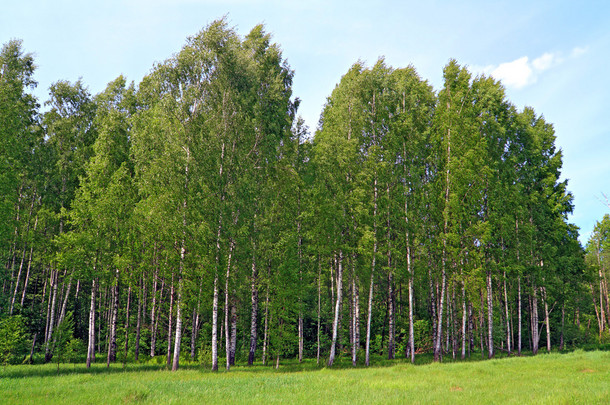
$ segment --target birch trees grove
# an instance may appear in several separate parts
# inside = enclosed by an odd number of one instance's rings
[[[120,76],[93,97],[81,81],[53,83],[44,110],[33,95],[35,63],[18,40],[4,44],[0,57],[0,324],[19,327],[21,361],[60,361],[70,346],[88,367],[97,362],[154,361],[176,371],[184,361],[229,370],[237,363],[281,366],[283,359],[313,359],[330,367],[338,362],[369,366],[382,356],[388,359],[430,353],[436,360],[528,352],[608,341],[610,326],[608,291],[608,217],[599,222],[585,251],[578,241],[578,229],[567,221],[573,198],[561,178],[562,154],[556,146],[553,126],[529,107],[519,111],[506,97],[502,84],[487,76],[473,74],[452,59],[443,69],[444,85],[437,91],[411,67],[393,68],[380,58],[371,68],[358,61],[345,74],[326,100],[317,129],[312,133],[298,116],[299,99],[292,95],[293,71],[261,24],[242,37],[221,18],[190,38],[176,54],[156,65],[137,85]]]

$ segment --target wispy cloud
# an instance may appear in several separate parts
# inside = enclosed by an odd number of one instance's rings
[[[570,51],[569,55],[566,59],[560,52],[547,52],[536,58],[531,60],[528,56],[524,56],[512,61],[498,64],[499,65],[489,65],[480,69],[476,69],[501,81],[505,86],[520,89],[536,83],[541,74],[562,64],[568,59],[579,57],[587,52],[587,47],[576,47]]]

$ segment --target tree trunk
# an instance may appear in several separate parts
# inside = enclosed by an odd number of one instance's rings
[[[377,207],[377,177],[375,172],[374,183],[374,200],[373,223],[373,252],[371,270],[371,274],[369,291],[368,302],[367,327],[366,331],[365,354],[365,364],[368,368],[370,364],[370,351],[371,329],[372,314],[373,304],[374,280],[377,250],[377,229],[376,225]]]
[[[263,342],[262,363],[264,366],[266,362],[266,357],[268,337],[268,329],[269,301],[269,285],[267,285],[265,304],[264,330]]]
[[[53,286],[53,290],[51,300],[51,305],[48,317],[48,329],[47,334],[45,338],[45,362],[49,362],[53,356],[52,349],[50,344],[55,320],[55,309],[57,296],[58,272],[57,270],[53,270],[51,276],[54,281],[52,281]]]
[[[342,291],[343,253],[340,249],[339,254],[337,274],[337,296],[335,306],[332,335],[332,339],[330,353],[328,363],[328,367],[332,366],[335,359],[336,346],[337,346],[338,329],[340,314],[341,301],[342,297]]]
[[[95,316],[96,310],[95,306],[96,292],[96,282],[95,277],[92,281],[91,296],[89,318],[88,346],[86,365],[87,368],[90,368],[91,362],[95,361]],[[95,272],[95,265],[94,267],[94,274]]]
[[[155,268],[153,278],[152,302],[151,305],[151,333],[150,356],[151,358],[155,356],[156,352],[156,340],[157,322],[156,313],[157,293],[158,275],[157,246],[155,241],[154,256],[154,264]]]
[[[521,283],[521,275],[519,275],[517,279],[518,283],[518,338],[518,355],[521,356],[522,348],[522,306]]]
[[[220,265],[220,241],[222,226],[222,214],[219,214],[219,218],[216,242],[215,273],[214,277],[213,300],[212,323],[212,371],[218,371],[218,309],[219,293],[218,288]],[[224,142],[222,148],[221,158],[220,175],[222,175],[222,160],[224,156]]]
[[[22,292],[20,304],[20,311],[22,311],[26,294],[27,289],[30,278],[30,273],[32,261],[33,251],[34,246],[32,244],[29,255],[28,264]],[[36,225],[38,221],[38,217],[36,217],[36,220],[34,229],[36,229]]]
[[[168,324],[167,343],[166,362],[168,369],[172,364],[172,355],[171,348],[173,316],[174,294],[174,285],[173,274],[172,277],[170,291],[170,302],[168,318]]]
[[[352,323],[351,327],[352,331],[352,365],[355,366],[357,365],[357,354],[359,347],[359,335],[360,331],[359,324],[359,295],[357,277],[355,273],[355,253],[352,257]]]
[[[182,301],[183,285],[182,272],[180,272],[178,276],[178,289],[176,303],[176,321],[175,336],[173,356],[172,367],[172,371],[177,371],[179,367],[179,359],[181,346],[182,332]],[[170,329],[170,333],[167,335],[169,340],[171,336],[171,326]],[[184,251],[183,249],[182,260],[184,257]],[[171,310],[171,299],[170,301],[170,312]],[[182,268],[183,263],[181,263]]]
[[[506,320],[507,345],[508,356],[509,355],[510,357],[511,351],[511,330],[510,323],[509,306],[507,293],[506,276],[506,272],[504,271],[503,277],[504,289],[505,312]]]
[[[257,341],[257,326],[258,304],[257,270],[256,263],[256,245],[254,241],[253,242],[252,269],[251,282],[251,311],[250,334],[250,343],[248,361],[248,365],[253,365],[254,361]]]
[[[229,364],[233,367],[235,364],[236,349],[237,331],[237,307],[235,301],[235,297],[231,301],[231,335],[229,353]]]
[[[388,277],[388,359],[391,360],[395,358],[395,326],[394,321],[395,315],[394,298],[393,274],[391,253],[390,214],[389,206],[388,205],[387,220],[387,238],[388,248],[387,255]],[[387,187],[387,196],[389,202],[390,196],[389,184]]]
[[[487,299],[488,321],[488,358],[492,358],[494,355],[493,326],[493,305],[492,286],[492,282],[491,271],[487,271]]]
[[[109,364],[116,361],[116,354],[117,344],[116,340],[117,330],[118,306],[119,302],[119,272],[117,268],[116,273],[115,284],[112,288],[112,304],[111,315],[109,325],[108,351],[107,360],[107,367],[109,367]]]
[[[539,333],[538,308],[536,291],[537,289],[534,283],[532,290],[531,303],[532,301],[531,316],[531,326],[532,348],[532,352],[535,356],[538,352],[539,338],[540,338]]]
[[[216,271],[214,280],[213,297],[212,325],[212,371],[218,371],[218,274]]]
[[[321,276],[322,262],[319,256],[318,257],[319,270],[318,277],[318,283],[317,318],[317,365],[319,365],[320,359],[320,349],[321,351],[320,342],[321,318]]]
[[[465,280],[462,283],[462,342],[461,359],[464,360],[466,356],[466,347],[467,325],[467,312],[466,297]]]
[[[550,321],[549,314],[548,301],[545,287],[541,288],[542,293],[542,297],[544,305],[545,311],[545,318],[546,334],[546,338],[547,352],[551,352],[551,342]]]
[[[141,288],[138,295],[138,306],[137,315],[136,332],[135,341],[134,356],[134,360],[137,362],[139,358],[140,343],[142,318],[143,302],[145,294],[145,287],[146,285],[142,277],[141,282]]]
[[[198,333],[200,325],[200,309],[202,290],[202,282],[200,285],[197,302],[197,307],[193,311],[193,318],[191,336],[191,361],[195,361],[196,350]]]
[[[229,284],[231,265],[231,260],[234,247],[234,242],[231,238],[228,257],[226,274],[225,283],[225,292],[224,319],[225,341],[226,368],[227,372],[230,368],[230,337],[229,314],[230,309],[229,304]]]
[[[128,287],[127,300],[126,310],[125,327],[125,334],[124,351],[123,366],[124,368],[127,361],[128,350],[129,334],[129,320],[130,314],[131,292],[131,285],[130,283]]]
[[[565,316],[565,303],[563,303],[562,306],[561,328],[560,339],[560,345],[559,350],[562,351],[564,350],[564,336]]]
[[[434,362],[442,361],[442,348],[441,344],[442,336],[442,326],[444,306],[446,285],[446,276],[445,265],[443,265],[441,280],[441,286],[440,299],[438,311],[437,332],[434,354]]]

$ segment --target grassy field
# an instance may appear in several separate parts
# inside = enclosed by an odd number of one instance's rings
[[[285,362],[278,370],[261,366],[236,366],[229,372],[213,373],[199,366],[187,365],[174,374],[151,364],[132,364],[123,369],[119,363],[106,370],[105,364],[96,364],[90,371],[79,365],[62,364],[58,373],[56,364],[0,367],[0,403],[38,404],[137,403],[364,403],[487,403],[610,404],[610,352],[591,352],[577,351],[569,354],[543,354],[536,357],[507,358],[485,361],[419,365],[415,366],[400,360],[369,368],[351,368],[346,365],[331,369],[316,367],[315,360],[300,365],[293,362]]]

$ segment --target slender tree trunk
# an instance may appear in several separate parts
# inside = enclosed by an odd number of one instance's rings
[[[562,303],[562,309],[561,326],[560,341],[560,345],[559,350],[562,351],[564,350],[564,336],[565,316],[565,303]]]
[[[145,283],[142,276],[141,283],[141,288],[138,294],[138,305],[136,327],[135,345],[134,352],[134,360],[137,362],[139,359],[140,342],[142,317],[143,303],[145,292]]]
[[[174,285],[173,274],[172,276],[170,291],[170,302],[169,311],[168,318],[169,316],[168,322],[167,345],[166,359],[166,363],[168,368],[172,365],[172,355],[171,348],[173,316],[174,296]]]
[[[335,359],[336,345],[337,345],[338,329],[340,315],[340,311],[342,295],[342,291],[343,255],[343,251],[339,249],[339,254],[337,276],[337,297],[335,305],[335,309],[333,325],[332,338],[330,353],[328,363],[328,367],[332,366]]]
[[[95,306],[96,292],[96,282],[95,277],[92,281],[91,296],[89,318],[88,346],[87,356],[86,363],[87,368],[90,368],[91,362],[95,361],[95,316],[96,310]],[[94,274],[95,272],[95,265],[94,267]]]
[[[252,269],[251,282],[251,312],[250,335],[250,343],[248,361],[248,365],[253,365],[254,361],[257,341],[257,326],[258,304],[257,270],[256,263],[256,245],[254,241],[253,242]]]
[[[130,314],[131,292],[131,282],[128,286],[127,301],[126,309],[125,328],[124,356],[123,361],[123,367],[125,367],[127,361],[129,337],[129,320]]]
[[[180,258],[178,276],[178,287],[176,307],[176,328],[172,366],[172,371],[177,371],[179,367],[179,360],[181,347],[182,333],[182,325],[183,321],[182,316],[182,308],[183,304],[182,300],[183,288],[183,281],[184,265],[186,253],[186,240],[188,200],[187,200],[189,184],[190,149],[188,145],[184,148],[186,155],[186,161],[184,175],[184,199],[182,205],[182,236],[180,248]]]
[[[505,312],[506,318],[506,322],[507,344],[507,348],[508,354],[510,357],[511,351],[511,328],[509,310],[509,306],[507,293],[506,276],[506,272],[504,271],[503,277],[504,289]]]
[[[14,306],[21,278],[23,267],[23,266],[25,259],[27,243],[25,241],[24,243],[19,268],[17,275],[13,292],[10,306],[9,315],[13,315]]]
[[[394,321],[395,315],[393,275],[391,250],[390,217],[390,211],[388,205],[387,218],[387,238],[388,248],[387,255],[388,277],[388,359],[391,360],[395,358],[395,325]],[[390,199],[390,190],[388,184],[387,189],[387,194],[388,202]]]
[[[467,312],[466,297],[465,280],[462,283],[462,342],[461,359],[464,360],[466,356],[466,347],[467,325]]]
[[[551,352],[551,338],[550,323],[549,312],[547,296],[546,291],[546,287],[541,287],[542,293],[542,297],[545,310],[545,316],[546,336],[546,340],[547,352]]]
[[[108,351],[107,360],[107,367],[109,367],[109,364],[116,361],[116,354],[117,344],[116,340],[117,330],[118,306],[119,302],[119,272],[117,268],[115,275],[116,274],[115,284],[112,288],[112,304],[111,315],[109,325]]]
[[[220,254],[220,240],[222,225],[222,216],[220,213],[217,233],[216,246],[216,261],[214,282],[213,297],[212,326],[212,371],[218,371],[218,309],[219,293],[218,288],[219,276]],[[221,157],[224,156],[224,142],[223,144]],[[221,165],[220,171],[222,175],[222,163]]]
[[[370,364],[370,352],[371,330],[372,313],[373,305],[374,280],[376,260],[377,250],[377,229],[376,225],[377,207],[377,177],[375,172],[374,183],[374,200],[373,223],[373,252],[371,270],[370,287],[369,287],[367,323],[365,349],[365,364],[368,368]]]
[[[191,335],[191,361],[195,361],[197,341],[198,333],[200,325],[200,309],[202,290],[202,282],[200,285],[197,302],[197,307],[193,311],[193,321]]]
[[[303,360],[304,342],[303,319],[302,298],[299,290],[298,299],[298,360],[300,364]],[[302,288],[302,249],[301,226],[301,222],[297,221],[298,250],[298,259],[299,261],[298,266],[299,284]],[[300,213],[300,193],[299,195],[298,204],[298,209]],[[278,359],[279,362],[279,356]]]
[[[218,371],[218,299],[218,274],[216,271],[214,280],[213,297],[212,325],[212,371]]]
[[[494,355],[493,326],[493,307],[492,284],[492,280],[491,271],[487,271],[487,295],[488,329],[488,358],[492,358]]]
[[[49,313],[48,330],[47,335],[45,339],[45,362],[49,362],[53,355],[51,345],[51,341],[55,319],[55,309],[57,296],[58,278],[58,271],[53,269],[52,273],[52,277],[54,277],[50,312]]]
[[[230,336],[229,313],[230,309],[229,304],[229,284],[231,265],[231,260],[234,247],[234,241],[231,239],[228,257],[226,274],[225,283],[225,292],[224,319],[225,341],[226,367],[227,372],[230,368]]]
[[[322,262],[319,256],[318,257],[319,270],[318,275],[318,284],[317,317],[317,365],[319,365],[320,359],[320,351],[321,347],[320,342],[321,320],[321,276]]]
[[[176,322],[175,335],[173,356],[172,367],[172,371],[177,371],[179,367],[179,359],[181,346],[182,332],[182,322],[183,324],[182,315],[182,297],[183,285],[182,272],[180,272],[178,278],[178,287],[176,303]],[[168,339],[172,338],[171,337],[171,326],[170,328],[170,332],[168,335]],[[184,257],[184,253],[182,253],[182,257]],[[171,309],[171,303],[170,306]]]
[[[535,356],[538,351],[539,340],[538,311],[537,295],[536,292],[537,289],[534,283],[532,290],[531,303],[532,301],[531,316],[531,321],[532,351]]]
[[[518,355],[521,356],[522,348],[522,308],[521,279],[521,275],[519,275],[517,279],[518,283],[518,338]]]
[[[268,329],[269,301],[269,285],[267,285],[266,295],[265,302],[265,307],[264,328],[263,345],[262,360],[262,364],[265,365],[266,363],[267,344],[268,340]]]
[[[357,277],[355,273],[355,253],[352,257],[352,324],[351,326],[353,338],[352,341],[352,365],[355,366],[357,365],[357,354],[359,347],[359,332],[360,330],[359,325],[359,295]]]
[[[151,333],[150,356],[151,358],[155,356],[156,352],[156,339],[157,323],[156,312],[157,294],[158,272],[157,246],[155,241],[154,254],[154,268],[152,297],[151,310]]]
[[[22,311],[26,294],[27,289],[30,278],[30,273],[32,261],[33,251],[34,247],[32,243],[32,245],[30,248],[29,256],[26,274],[23,287],[20,304],[20,311]],[[36,229],[36,226],[38,222],[38,217],[36,217],[35,225],[34,230]]]
[[[442,326],[444,306],[446,285],[446,276],[445,265],[443,265],[442,273],[441,278],[441,286],[439,306],[438,312],[437,331],[434,354],[434,361],[442,361],[442,349],[441,345],[442,335]]]
[[[229,364],[233,367],[235,364],[236,349],[237,333],[237,307],[235,302],[235,298],[233,298],[231,304],[231,334],[229,354]]]

